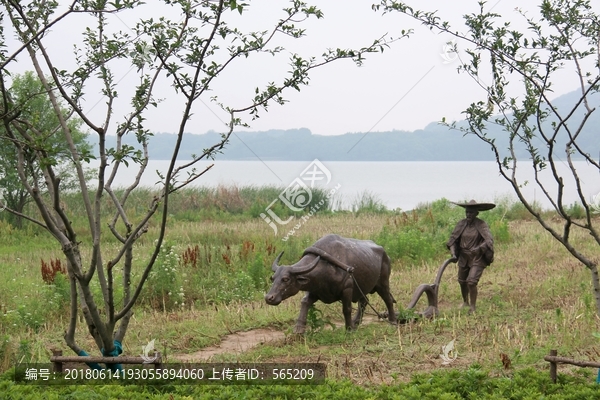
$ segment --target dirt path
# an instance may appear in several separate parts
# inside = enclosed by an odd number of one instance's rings
[[[208,347],[191,354],[177,355],[171,356],[177,361],[190,363],[206,361],[210,361],[213,356],[226,353],[239,354],[259,345],[270,342],[282,341],[286,338],[283,332],[270,329],[256,329],[244,332],[239,332],[225,336],[219,345]]]
[[[223,354],[240,354],[262,344],[286,340],[284,332],[271,329],[262,328],[243,332],[239,332],[225,336],[219,345],[215,346],[211,346],[190,354],[179,354],[171,356],[175,361],[191,363],[210,361],[213,356]],[[365,315],[363,318],[362,325],[369,324],[378,321],[377,316]],[[339,328],[344,326],[343,321],[335,321],[334,324]]]

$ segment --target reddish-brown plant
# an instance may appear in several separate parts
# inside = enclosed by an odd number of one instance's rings
[[[193,247],[193,248],[189,246],[188,247],[183,253],[181,257],[182,262],[183,266],[197,268],[200,254],[199,246],[197,245]]]
[[[254,251],[254,243],[250,241],[244,241],[242,247],[240,251],[240,258],[245,261],[247,261],[249,257]]]
[[[66,268],[62,266],[61,259],[51,259],[49,263],[48,263],[41,259],[41,273],[43,281],[47,284],[53,284],[56,276],[58,273],[67,274]]]

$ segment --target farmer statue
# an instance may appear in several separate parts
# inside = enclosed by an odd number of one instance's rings
[[[476,217],[480,211],[485,211],[494,208],[496,204],[488,203],[477,203],[474,199],[466,203],[453,203],[465,208],[466,218],[458,222],[447,243],[447,247],[450,251],[454,262],[458,262],[458,280],[461,290],[463,301],[462,307],[469,307],[469,313],[475,313],[478,291],[477,286],[485,268],[493,262],[494,255],[493,240],[489,227],[486,222]]]

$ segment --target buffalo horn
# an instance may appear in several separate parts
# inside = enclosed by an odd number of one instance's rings
[[[273,263],[272,266],[272,270],[275,272],[277,269],[279,265],[278,264],[284,252],[283,250],[276,258]]]
[[[307,273],[313,269],[317,265],[320,260],[320,256],[317,256],[311,263],[305,266],[292,266],[290,272],[294,274],[300,274]]]

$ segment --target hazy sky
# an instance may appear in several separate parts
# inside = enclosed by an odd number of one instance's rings
[[[484,93],[471,78],[456,72],[459,61],[445,50],[446,44],[453,37],[433,32],[400,13],[394,13],[384,16],[371,10],[371,2],[352,0],[318,2],[326,17],[307,24],[307,38],[282,42],[290,51],[296,51],[305,56],[320,55],[327,47],[363,47],[384,34],[397,38],[402,30],[415,29],[412,35],[393,44],[382,54],[368,55],[363,67],[357,67],[349,60],[338,61],[313,72],[309,86],[302,88],[301,92],[290,91],[284,95],[290,102],[284,106],[274,105],[257,120],[250,122],[252,130],[308,128],[315,134],[330,135],[358,132],[420,129],[445,117],[452,120],[461,118],[461,113],[470,102],[485,99]],[[229,70],[213,85],[213,91],[197,104],[186,131],[194,133],[204,133],[210,130],[223,131],[226,114],[210,101],[210,96],[217,95],[220,100],[235,107],[248,104],[255,87],[280,80],[287,69],[287,60],[265,56],[245,61]],[[86,24],[84,17],[74,16],[48,34],[49,51],[60,59],[59,66],[72,64],[72,44],[81,38],[77,32]],[[175,132],[183,98],[174,95],[172,88],[159,85],[159,96],[165,100],[158,110],[148,115],[149,128],[157,132]],[[264,0],[251,2],[250,8],[236,21],[245,29],[266,29],[283,15],[278,10],[287,3]],[[464,31],[461,15],[478,11],[477,0],[446,1],[411,1],[423,10],[439,10],[439,15],[452,22],[457,31]],[[515,0],[492,0],[485,7],[522,26],[522,17],[515,11],[516,7],[531,8],[530,13],[536,13],[535,3]],[[86,109],[101,123],[104,101],[99,90],[86,90]],[[114,74],[121,85],[134,84],[135,71],[128,64]],[[110,17],[113,28],[127,31],[134,20],[131,14]],[[556,96],[576,89],[574,80],[564,79],[556,88]],[[160,13],[151,0],[142,13],[158,17]],[[117,112],[124,110],[130,100],[124,94],[119,100]],[[19,69],[32,69],[24,53],[19,60]],[[459,51],[463,45],[458,41]]]
[[[317,71],[312,77],[310,86],[287,96],[291,101],[283,107],[275,106],[258,120],[252,123],[252,130],[308,128],[315,134],[329,135],[358,132],[420,129],[443,118],[461,119],[461,112],[473,101],[486,98],[481,88],[469,77],[456,71],[458,64],[457,55],[447,52],[447,43],[453,37],[434,32],[398,12],[384,16],[371,10],[371,2],[351,0],[318,2],[326,15],[308,31],[306,48],[319,55],[322,46],[364,46],[371,40],[386,33],[394,37],[400,36],[401,30],[414,29],[414,34],[395,43],[382,54],[369,55],[361,68],[348,61],[341,61]],[[473,0],[447,1],[409,1],[424,10],[439,10],[439,15],[453,22],[456,30],[465,31],[462,19],[463,14],[476,12],[480,6]],[[497,13],[518,26],[524,26],[523,17],[514,9],[531,7],[531,13],[538,12],[534,2],[513,0],[493,0],[486,5],[486,9]],[[576,89],[574,79],[557,82],[556,96]],[[215,122],[207,113],[205,121],[211,124]],[[269,67],[266,63],[262,72],[268,75]]]

